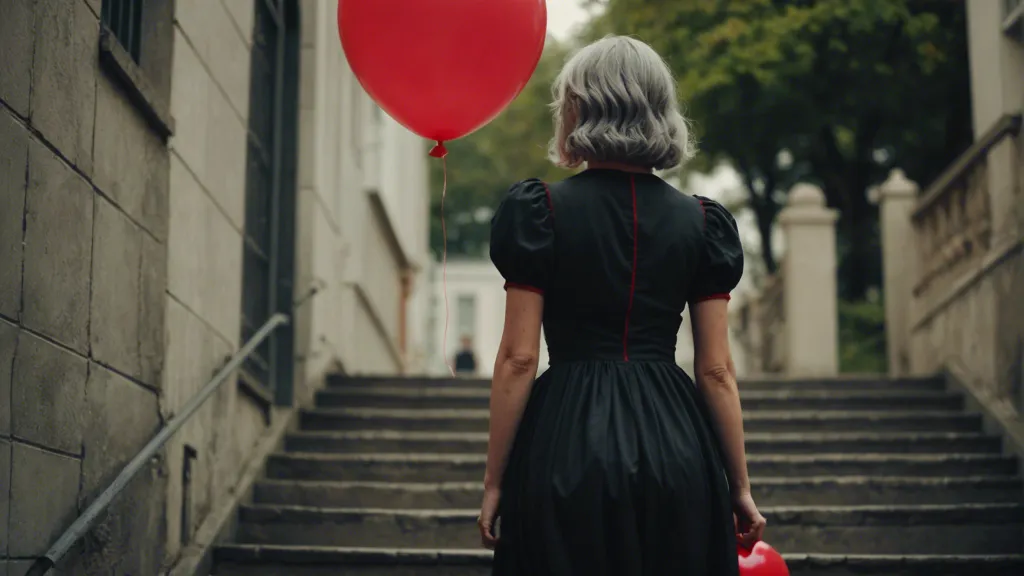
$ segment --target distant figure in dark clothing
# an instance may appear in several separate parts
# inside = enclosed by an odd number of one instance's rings
[[[476,358],[472,348],[472,339],[466,335],[461,338],[461,347],[460,351],[456,353],[454,365],[456,373],[460,375],[471,375],[476,373],[477,367]]]

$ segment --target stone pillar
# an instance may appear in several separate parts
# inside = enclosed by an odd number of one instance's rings
[[[893,376],[907,375],[910,371],[909,354],[910,327],[909,322],[913,287],[916,277],[916,258],[915,239],[911,216],[917,203],[918,185],[907,178],[902,170],[896,169],[891,171],[886,181],[877,189],[878,193],[883,271],[883,287],[889,372]]]
[[[826,207],[824,194],[819,187],[808,184],[799,184],[790,191],[786,208],[778,216],[784,233],[786,253],[783,264],[784,284],[785,336],[786,374],[792,376],[832,376],[838,374],[838,322],[835,224],[839,213]]]

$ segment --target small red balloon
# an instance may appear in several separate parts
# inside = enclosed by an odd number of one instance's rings
[[[751,550],[738,545],[740,576],[789,576],[790,573],[781,555],[767,543],[762,541],[755,544]]]
[[[445,141],[464,136],[492,120],[521,92],[537,66],[544,44],[547,20],[546,0],[339,0],[338,23],[342,46],[351,68],[367,93],[393,118],[411,130],[430,140]]]

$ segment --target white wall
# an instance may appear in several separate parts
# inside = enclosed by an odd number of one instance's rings
[[[397,373],[404,370],[401,318],[403,276],[414,276],[428,255],[428,215],[427,144],[381,112],[361,87],[346,62],[336,30],[336,4],[314,0],[303,0],[302,82],[300,120],[300,179],[297,295],[316,285],[321,291],[300,313],[297,340],[300,360],[296,376],[307,392],[330,370],[341,369],[348,373]],[[415,329],[407,334],[407,346],[415,347]],[[410,312],[407,329],[416,325]]]
[[[489,260],[456,260],[448,262],[447,272],[448,320],[447,340],[444,338],[446,309],[445,311],[444,286],[441,263],[435,262],[429,271],[431,294],[424,306],[426,310],[425,329],[424,367],[428,374],[443,375],[450,371],[444,360],[450,362],[460,346],[461,333],[459,328],[458,305],[459,296],[466,295],[474,297],[476,302],[475,320],[472,329],[479,374],[485,378],[491,375],[500,342],[504,320],[505,300],[504,281]],[[547,348],[542,336],[539,364],[542,371],[548,364]]]

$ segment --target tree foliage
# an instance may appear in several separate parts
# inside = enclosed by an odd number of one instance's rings
[[[512,183],[533,177],[549,180],[559,180],[570,174],[547,161],[547,145],[553,131],[548,104],[551,99],[550,88],[568,53],[568,48],[552,38],[548,37],[543,55],[531,80],[514,102],[495,120],[467,137],[447,143],[447,193],[444,206],[447,229],[449,255],[486,256],[490,219],[493,210]],[[441,224],[441,194],[444,182],[442,162],[434,162],[431,171],[432,192],[431,247],[439,255],[443,244]]]
[[[589,0],[604,6],[604,13],[592,22],[587,36],[594,38],[610,33],[636,35],[660,52],[674,71],[701,142],[705,167],[725,159],[740,172],[762,236],[762,257],[769,270],[775,270],[770,231],[790,186],[802,179],[823,185],[829,205],[840,209],[840,286],[843,297],[860,300],[870,286],[880,284],[876,209],[868,200],[866,190],[881,181],[891,167],[902,167],[912,178],[927,183],[972,141],[963,3],[944,0]]]

